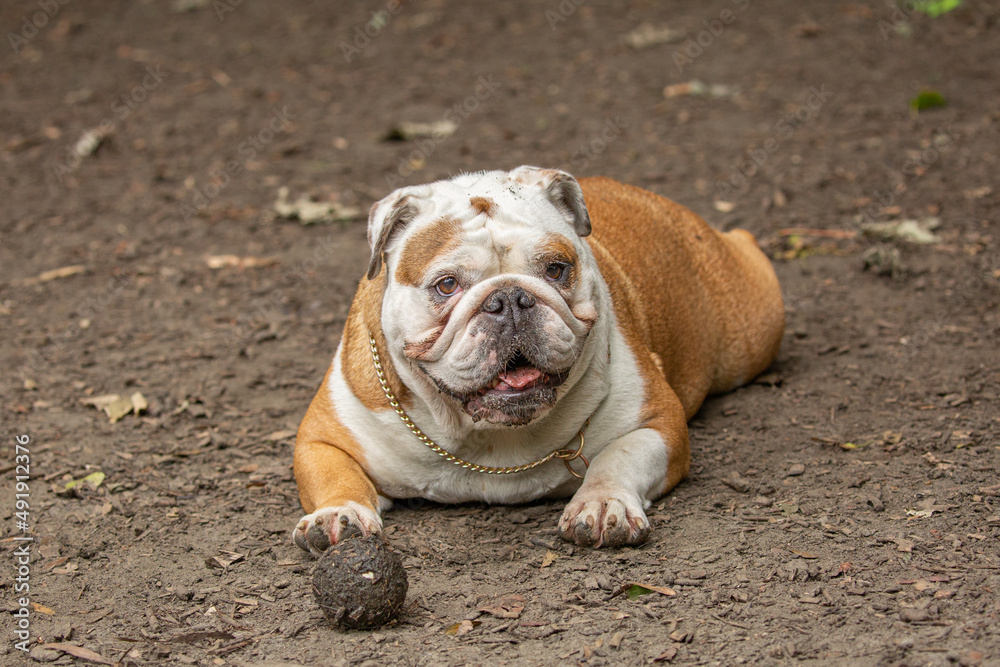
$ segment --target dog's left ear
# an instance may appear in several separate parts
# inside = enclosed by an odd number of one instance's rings
[[[583,237],[591,234],[591,222],[581,189],[575,178],[567,172],[555,169],[546,169],[525,165],[512,170],[509,174],[510,179],[525,185],[541,187],[550,201],[565,218],[579,236]]]
[[[367,237],[371,250],[370,262],[368,267],[367,278],[371,280],[377,276],[381,270],[383,254],[393,233],[401,229],[415,218],[418,212],[413,195],[405,194],[403,190],[397,190],[372,206],[369,216]]]

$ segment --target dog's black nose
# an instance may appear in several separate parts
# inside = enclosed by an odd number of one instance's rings
[[[499,319],[512,319],[516,323],[525,310],[534,306],[536,302],[535,297],[523,288],[514,286],[499,289],[493,292],[482,302],[481,310]]]

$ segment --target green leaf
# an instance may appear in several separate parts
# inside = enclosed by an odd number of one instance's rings
[[[68,491],[82,484],[88,485],[95,490],[102,484],[105,478],[105,473],[98,471],[77,480],[70,481],[65,486],[65,490]]]
[[[928,109],[946,106],[946,100],[940,92],[932,90],[925,90],[910,101],[910,107],[912,111],[917,112]]]
[[[777,503],[777,507],[782,511],[785,516],[790,516],[799,512],[799,508],[796,504],[792,503]]]
[[[916,10],[932,18],[936,18],[961,6],[963,0],[924,0],[916,4]]]
[[[624,591],[629,599],[633,600],[639,597],[653,592],[652,590],[638,584],[633,584]]]

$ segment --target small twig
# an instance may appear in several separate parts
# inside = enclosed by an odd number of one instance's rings
[[[710,614],[714,619],[722,623],[748,631],[752,629],[750,627],[736,622],[730,621],[714,614]]]
[[[256,638],[247,638],[249,639],[240,640],[231,644],[210,651],[208,652],[214,655],[223,655],[239,649],[256,641]]]
[[[857,237],[858,232],[853,230],[832,230],[801,228],[788,228],[779,230],[779,236],[809,236],[840,239],[853,239]]]

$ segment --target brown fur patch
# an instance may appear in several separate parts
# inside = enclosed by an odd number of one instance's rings
[[[479,214],[484,214],[488,217],[493,217],[496,207],[496,205],[494,201],[488,198],[477,196],[470,198],[470,203],[473,209]]]
[[[425,278],[424,274],[427,268],[437,257],[457,249],[462,244],[462,223],[456,219],[442,218],[417,232],[408,240],[401,252],[394,277],[398,283],[413,286],[419,286]]]
[[[550,234],[542,241],[537,250],[537,257],[541,263],[562,262],[570,265],[569,276],[565,283],[565,288],[570,291],[576,286],[578,279],[578,257],[576,249],[570,241],[563,237],[555,234]]]
[[[308,514],[319,508],[341,505],[348,501],[355,501],[375,511],[378,503],[376,489],[365,471],[365,458],[362,450],[348,429],[343,425],[330,399],[329,388],[330,370],[299,427],[294,453],[294,471],[302,505]]]
[[[686,207],[647,191],[600,177],[580,180],[593,223],[593,235],[587,239],[610,288],[620,320],[630,319],[637,338],[632,349],[645,349],[659,355],[667,382],[680,399],[688,419],[695,413],[708,393],[732,389],[736,381],[746,382],[767,367],[775,356],[783,334],[784,313],[780,290],[770,263],[744,232],[719,233]]]
[[[577,253],[575,248],[571,242],[563,237],[556,234],[549,234],[540,245],[538,249],[538,255],[544,261],[562,261],[576,265],[577,260]]]
[[[401,403],[405,404],[410,398],[409,390],[402,384],[395,372],[387,347],[381,324],[381,313],[382,299],[385,289],[385,268],[374,279],[362,281],[353,301],[343,335],[343,344],[341,360],[342,373],[352,391],[367,409],[374,411],[391,409],[383,392],[373,365],[369,339],[369,332],[375,337],[384,371],[391,389]]]
[[[708,393],[732,388],[734,380],[748,381],[772,362],[782,338],[784,317],[780,290],[768,259],[741,233],[720,234],[688,209],[655,194],[600,177],[580,180],[593,225],[593,235],[587,239],[612,295],[618,322],[634,354],[646,389],[641,417],[644,427],[660,431],[669,453],[665,493],[687,474],[690,459],[686,420],[693,416]]]

